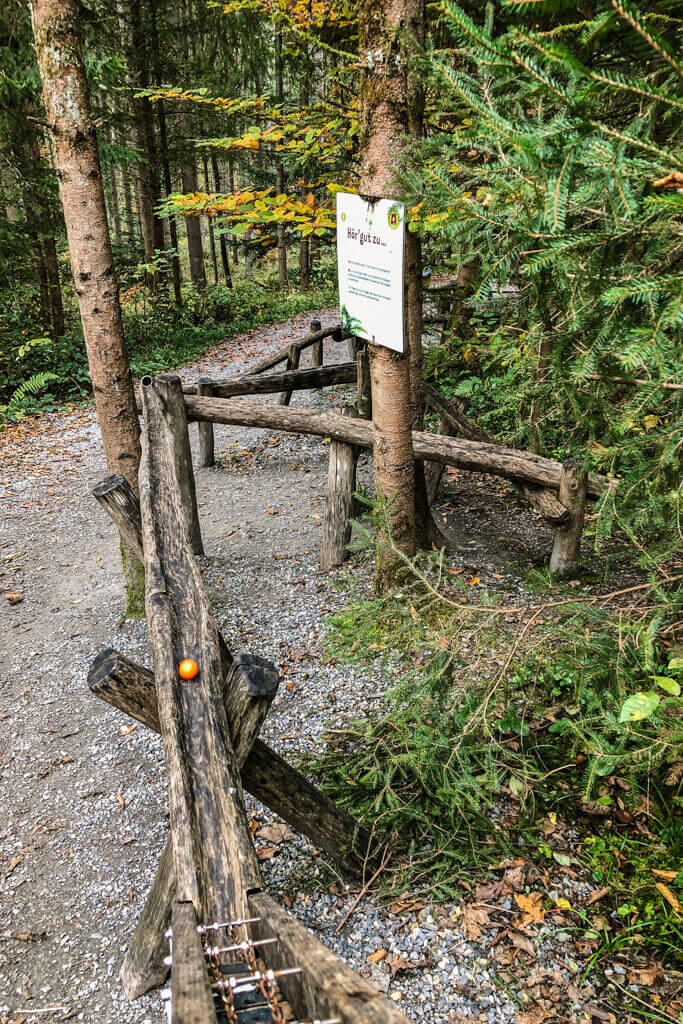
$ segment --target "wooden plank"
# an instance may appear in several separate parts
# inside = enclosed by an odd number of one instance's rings
[[[173,1024],[216,1024],[217,1019],[207,967],[197,927],[196,912],[191,902],[176,902],[173,906],[172,921],[173,944],[172,982],[171,987],[173,1015]]]
[[[367,421],[309,409],[280,407],[258,403],[238,398],[227,400],[187,396],[185,400],[189,414],[196,419],[206,419],[221,423],[273,429],[340,440],[364,448],[372,448],[372,425]],[[413,431],[413,447],[415,458],[435,461],[467,470],[488,473],[512,480],[558,490],[562,471],[561,463],[537,455],[496,444],[473,441],[461,438],[447,438],[420,431]],[[593,498],[599,497],[609,485],[603,477],[591,473],[588,483],[588,495]]]
[[[405,1015],[368,982],[363,979],[297,921],[289,915],[265,892],[249,893],[249,908],[251,915],[260,919],[253,927],[255,938],[277,937],[278,943],[262,947],[263,956],[269,968],[276,970],[282,967],[300,966],[304,969],[302,974],[280,979],[279,985],[298,1017],[337,1018],[344,1024],[410,1024]]]
[[[290,348],[286,369],[286,372],[292,372],[298,370],[300,359],[300,351],[294,344]],[[290,389],[280,394],[278,401],[279,405],[288,406],[291,400],[293,391]]]

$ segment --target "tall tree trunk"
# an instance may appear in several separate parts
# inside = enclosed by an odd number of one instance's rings
[[[38,236],[33,236],[32,245],[34,256],[34,266],[39,289],[40,318],[44,333],[49,337],[54,337],[50,305],[50,298],[46,262],[42,246]]]
[[[125,340],[106,214],[105,199],[95,131],[93,126],[79,23],[80,12],[77,0],[32,0],[31,9],[34,34],[47,118],[53,132],[55,162],[91,378],[108,471],[122,474],[136,491],[140,455],[139,423]],[[130,550],[123,557],[128,579],[129,611],[140,595],[134,584],[140,580],[139,564]]]
[[[227,288],[232,288],[232,279],[228,254],[228,246],[225,232],[221,231],[219,235],[219,244],[221,256],[221,261],[225,280]],[[214,188],[217,193],[221,193],[222,189],[219,165],[215,153],[211,154],[211,163],[213,175]]]
[[[425,16],[423,0],[378,0],[372,5],[359,5],[359,53],[373,55],[373,65],[362,74],[360,111],[362,153],[360,193],[375,197],[387,197],[391,189],[398,146],[410,129],[414,115],[413,106],[422,101],[415,82],[409,81],[404,71],[395,69],[397,41],[401,29],[421,38]],[[411,326],[415,316],[408,302],[415,300],[415,285],[408,285],[406,299],[405,355],[400,355],[380,346],[371,346],[371,367],[375,485],[377,495],[392,502],[389,509],[393,542],[404,555],[413,556],[416,548],[415,512],[415,471],[412,447],[411,354]],[[380,518],[378,522],[378,557],[376,582],[379,589],[385,589],[395,578],[400,561],[387,545],[387,523]],[[415,272],[415,259],[409,252],[407,264]]]
[[[236,190],[236,178],[234,164],[231,158],[228,165],[229,171],[230,193],[234,194]],[[239,264],[239,248],[236,235],[233,235],[232,246],[232,255],[233,263],[236,268]]]
[[[208,217],[208,226],[210,250],[211,261],[213,270],[214,286],[218,286],[218,268],[217,253],[213,221],[213,218]],[[208,156],[203,155],[203,169],[205,188],[206,193],[209,194],[213,191],[211,185],[209,174]]]
[[[124,207],[124,213],[126,225],[126,231],[128,238],[128,244],[135,247],[137,240],[137,235],[133,210],[132,193],[128,165],[124,163],[121,167],[121,179]]]
[[[188,215],[185,220],[187,235],[189,263],[191,281],[198,290],[205,290],[207,284],[204,263],[204,253],[202,239],[200,217]],[[194,193],[198,191],[198,179],[196,165],[191,155],[184,164],[181,171],[183,192],[188,193]],[[185,130],[189,137],[190,131],[189,126],[186,120],[184,122]]]
[[[289,285],[287,269],[287,257],[286,230],[284,224],[277,224],[278,275],[280,288],[285,291],[289,289]],[[282,57],[283,39],[282,32],[278,32],[276,40],[276,102],[281,108],[284,96],[283,85],[283,66]],[[276,168],[276,194],[281,195],[284,189],[285,177],[284,167],[282,161],[278,161]]]
[[[307,292],[310,287],[310,237],[301,235],[300,239],[299,256],[299,287],[302,292]],[[299,105],[302,110],[308,108],[310,102],[309,81],[309,69],[307,61],[299,84]],[[302,188],[301,193],[305,196],[305,188]],[[305,56],[306,54],[305,46],[302,51]]]
[[[171,262],[173,290],[175,305],[182,306],[182,278],[179,251],[177,221],[174,216],[169,216],[168,222],[170,242],[173,253]],[[162,99],[157,105],[161,151],[161,159],[163,174],[164,188],[166,196],[170,195],[173,191],[170,167],[168,156],[168,142],[165,109]]]
[[[51,236],[46,236],[43,241],[50,299],[52,325],[54,338],[61,337],[65,331],[65,323],[63,305],[61,284],[55,238]]]
[[[122,240],[120,198],[117,177],[118,170],[116,164],[110,163],[108,168],[111,200],[112,223],[114,231],[114,240],[116,245],[120,245]],[[110,136],[111,143],[115,144],[115,139],[113,129]]]

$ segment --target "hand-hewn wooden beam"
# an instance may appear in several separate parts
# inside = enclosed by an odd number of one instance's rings
[[[198,420],[211,420],[218,423],[256,427],[331,438],[366,448],[372,448],[372,425],[367,421],[309,409],[281,407],[254,402],[239,398],[223,399],[186,396],[185,400],[189,415]],[[413,447],[415,458],[434,461],[472,471],[490,473],[517,482],[559,490],[562,467],[561,463],[530,453],[495,444],[439,436],[424,432],[413,431]],[[608,485],[604,478],[591,473],[588,484],[589,497],[599,497]]]
[[[143,379],[142,394],[145,424],[139,482],[143,537],[147,620],[153,657],[156,691],[169,785],[170,819],[177,898],[181,902],[192,901],[200,921],[231,920],[245,913],[247,892],[263,885],[247,822],[239,770],[235,760],[226,713],[219,635],[197,562],[191,551],[179,479],[177,452],[167,403],[177,400],[163,377],[155,381]],[[193,658],[199,669],[193,678],[181,678],[178,667],[185,658]]]
[[[312,333],[293,343],[300,352],[307,348],[328,337],[333,337],[337,340],[341,340],[349,335],[342,332],[340,325],[335,325]],[[266,357],[245,371],[247,375],[258,374],[270,369],[289,358],[290,350],[290,344],[270,356]]]
[[[176,902],[173,906],[172,916],[173,950],[172,980],[171,991],[173,1024],[214,1024],[217,1020],[212,991],[200,937],[197,930],[197,920],[195,908],[191,902]]]

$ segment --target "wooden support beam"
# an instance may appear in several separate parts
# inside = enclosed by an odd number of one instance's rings
[[[340,324],[317,331],[306,336],[293,344],[301,351],[328,337],[332,337],[337,341],[348,335],[343,335]],[[248,375],[259,374],[276,366],[288,359],[290,347],[289,345],[272,355],[264,358],[246,371]]]
[[[310,839],[314,846],[323,850],[340,869],[350,874],[361,875],[370,846],[370,835],[346,811],[339,807],[265,743],[256,739],[242,767],[243,786],[257,799]],[[88,683],[94,695],[157,732],[160,728],[154,677],[152,672],[113,650],[107,650],[97,657],[89,674]]]
[[[194,906],[191,902],[176,902],[172,907],[173,956],[171,993],[173,1012],[173,1024],[215,1024],[217,1018],[209,976],[200,937],[197,931],[198,922]]]
[[[454,402],[446,400],[430,385],[424,384],[424,394],[426,403],[440,414],[439,434],[451,437],[458,436],[469,440],[492,444],[497,444],[496,439],[457,408]],[[516,486],[523,498],[538,512],[555,525],[559,525],[567,521],[568,513],[556,494],[550,489],[517,482]],[[432,466],[427,468],[427,489],[430,502],[435,501],[443,471]]]
[[[134,999],[162,983],[169,971],[164,961],[168,951],[165,935],[170,924],[171,907],[176,892],[172,845],[168,840],[159,862],[155,877],[122,966],[121,979],[125,994],[130,999]],[[225,677],[224,694],[226,713],[237,765],[242,768],[256,738],[277,691],[279,676],[274,664],[259,656],[244,654],[233,660]],[[88,675],[88,685],[94,694],[114,706],[121,707],[121,694],[125,694],[127,703],[124,710],[156,731],[160,731],[153,675],[110,648],[97,655]]]
[[[263,885],[247,821],[239,770],[235,760],[226,713],[219,635],[197,562],[190,549],[178,472],[174,419],[166,406],[183,393],[163,380],[143,382],[142,393],[145,426],[139,477],[143,538],[147,620],[153,657],[157,699],[169,786],[170,820],[178,901],[192,901],[200,921],[229,920],[245,913],[247,892]],[[187,657],[195,659],[199,670],[193,678],[180,678],[178,664]]]
[[[249,894],[249,910],[251,915],[261,919],[253,926],[255,938],[277,937],[278,943],[262,947],[267,966],[273,970],[298,964],[304,968],[303,975],[280,979],[280,987],[298,1017],[322,1019],[338,1018],[344,1024],[410,1024],[407,1018],[373,986],[363,979],[297,921],[289,915],[265,891]]]
[[[198,423],[199,459],[199,466],[203,468],[212,467],[215,463],[214,440],[214,429],[213,424],[204,423]],[[212,396],[215,394],[214,387],[214,383],[211,377],[205,376],[198,379],[197,387],[197,394],[204,396]]]
[[[238,398],[226,400],[187,396],[185,400],[189,415],[197,419],[207,419],[215,422],[279,430],[340,440],[364,448],[372,448],[372,425],[365,420],[343,417],[331,412],[297,408],[286,408],[258,403]],[[434,461],[468,470],[488,473],[518,482],[558,490],[562,469],[561,463],[537,455],[496,444],[473,441],[461,438],[447,438],[420,431],[413,431],[413,448],[415,458]],[[600,497],[608,485],[606,478],[590,473],[588,480],[588,495],[592,498]]]
[[[290,372],[298,370],[300,359],[301,350],[294,344],[290,346],[290,349],[286,368],[286,372]],[[292,390],[288,390],[281,393],[279,397],[278,404],[282,406],[288,406],[291,400],[292,394]]]
[[[557,529],[554,536],[554,543],[550,561],[550,572],[556,576],[562,576],[569,572],[580,551],[581,535],[583,530],[588,478],[587,471],[572,458],[563,463],[559,494],[560,500],[568,511],[568,522]]]
[[[320,566],[322,570],[327,570],[339,565],[348,557],[347,546],[349,542],[351,531],[350,519],[353,511],[353,497],[356,486],[356,469],[358,450],[355,446],[339,441],[333,441],[330,445],[325,516],[320,556]],[[345,407],[339,411],[341,415],[351,416],[351,408]]]
[[[203,546],[198,514],[195,483],[186,411],[183,398],[181,378],[174,374],[160,374],[155,378],[144,376],[141,381],[141,390],[144,405],[144,394],[154,391],[162,397],[161,412],[172,440],[173,464],[179,487],[191,548],[195,555],[203,555]]]
[[[372,403],[370,369],[369,354],[369,347],[366,345],[359,348],[356,356],[357,378],[357,400],[356,405],[358,417],[362,419],[371,420],[372,416]]]
[[[125,547],[129,550],[135,551],[142,562],[143,556],[141,533],[141,522],[139,501],[133,489],[126,479],[121,474],[115,474],[106,477],[92,489],[92,494],[114,522],[118,529]]]

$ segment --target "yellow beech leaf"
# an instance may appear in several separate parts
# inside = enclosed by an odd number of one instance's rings
[[[543,896],[538,893],[528,895],[522,894],[515,894],[514,898],[519,908],[526,916],[527,923],[532,922],[543,922],[545,914],[542,905]]]
[[[678,898],[667,886],[662,883],[656,883],[656,888],[678,915],[683,915],[683,906]]]

